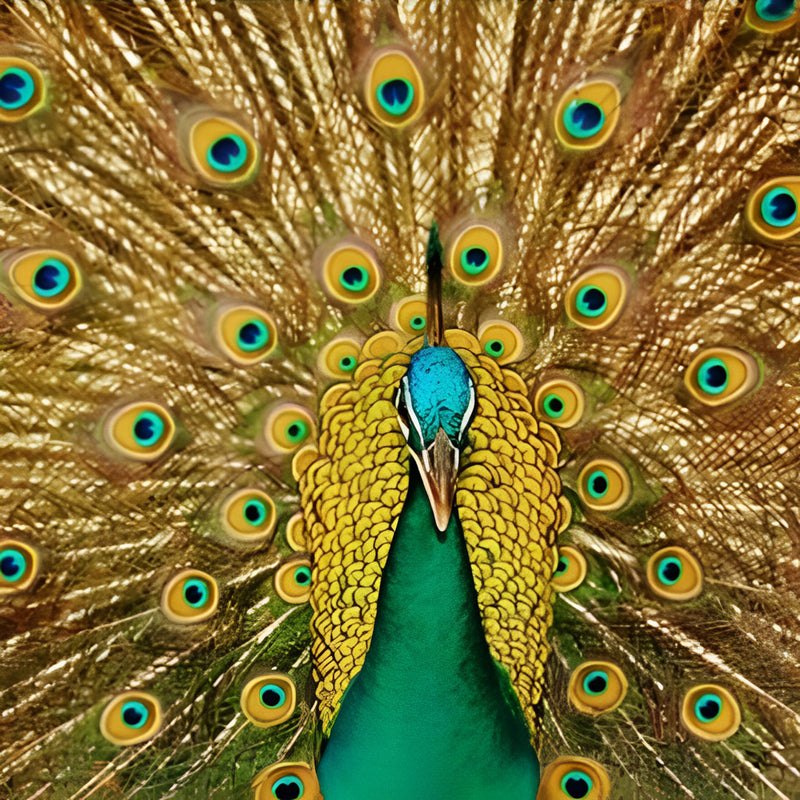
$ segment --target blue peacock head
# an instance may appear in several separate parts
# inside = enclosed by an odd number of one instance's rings
[[[442,251],[435,222],[431,227],[427,253],[428,279],[428,313],[425,345],[411,357],[407,373],[401,380],[395,399],[400,425],[428,496],[438,530],[445,531],[451,515],[461,451],[466,442],[466,432],[473,417],[476,405],[475,384],[465,364],[452,348],[442,345],[443,335],[441,297]]]

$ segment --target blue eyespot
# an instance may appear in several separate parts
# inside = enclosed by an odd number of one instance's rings
[[[724,362],[718,358],[710,358],[702,363],[698,370],[697,379],[700,389],[710,395],[717,395],[721,393],[726,389],[729,379],[729,374],[728,369]]]
[[[243,512],[245,520],[251,525],[256,526],[261,525],[264,521],[267,515],[266,505],[261,500],[251,499],[246,502],[244,506]]]
[[[216,171],[226,173],[233,172],[239,169],[246,163],[248,155],[247,145],[242,137],[237,134],[230,133],[220,137],[211,144],[207,152],[207,159],[210,166]]]
[[[708,693],[703,695],[695,702],[694,709],[695,715],[700,722],[707,723],[712,722],[718,718],[722,711],[722,701],[720,697],[715,694]]]
[[[578,312],[584,316],[592,318],[600,316],[606,309],[608,304],[606,293],[601,289],[594,285],[588,285],[583,287],[578,291],[576,299],[576,308]]]
[[[564,414],[565,408],[564,402],[557,394],[551,393],[546,395],[543,401],[543,408],[547,416],[553,419],[558,419]]]
[[[795,12],[795,0],[756,0],[755,7],[756,14],[762,19],[768,22],[779,22],[789,18]]]
[[[137,701],[128,701],[122,706],[121,713],[121,717],[124,724],[128,727],[134,729],[141,729],[148,721],[149,713],[145,705]]]
[[[353,292],[359,292],[364,290],[367,286],[369,282],[369,273],[365,267],[358,265],[354,265],[348,267],[342,271],[339,277],[339,281],[341,285],[345,290]]]
[[[7,110],[15,110],[23,107],[33,98],[35,90],[35,83],[31,75],[25,70],[15,67],[9,67],[0,76],[0,107]]]
[[[586,693],[594,696],[601,695],[607,691],[609,684],[608,676],[606,672],[602,670],[594,670],[586,675],[583,681],[583,688]]]
[[[309,567],[305,566],[299,566],[294,573],[294,581],[300,586],[304,587],[309,585],[311,580],[311,571]]]
[[[484,350],[490,357],[499,358],[505,353],[505,347],[503,343],[500,339],[489,339],[484,346]]]
[[[376,94],[378,102],[382,109],[393,116],[401,116],[409,110],[414,100],[414,88],[411,82],[402,78],[394,78],[379,84]]]
[[[184,601],[192,608],[200,608],[207,602],[209,595],[209,589],[205,582],[198,579],[191,579],[185,582],[183,590]]]
[[[281,707],[286,701],[286,694],[283,688],[275,684],[266,684],[260,689],[259,696],[261,704],[270,709],[276,709]]]
[[[798,202],[796,197],[789,189],[779,186],[767,192],[762,201],[760,208],[762,217],[767,224],[780,228],[790,226],[798,217]]]
[[[668,557],[660,560],[657,570],[657,574],[660,581],[667,586],[672,586],[681,578],[683,571],[682,563],[677,557]]]
[[[158,443],[164,432],[164,422],[158,415],[150,411],[146,411],[139,414],[136,418],[133,425],[133,430],[134,438],[137,444],[142,447],[150,447]]]
[[[566,796],[575,800],[580,800],[588,795],[594,785],[588,774],[580,770],[572,770],[565,775],[561,782],[561,789]]]
[[[354,370],[357,364],[357,361],[355,357],[348,355],[341,358],[338,363],[339,368],[344,372],[350,372]]]
[[[602,499],[607,493],[609,489],[609,481],[604,471],[600,470],[596,470],[589,475],[586,486],[590,496],[595,499]]]
[[[266,346],[269,341],[269,331],[264,322],[259,319],[254,318],[241,325],[237,333],[237,343],[240,349],[246,352],[252,352],[260,349]]]
[[[22,553],[18,550],[14,548],[7,548],[0,551],[0,573],[5,581],[10,582],[16,582],[25,574],[26,568],[26,561]]]
[[[564,125],[568,133],[575,138],[580,139],[590,138],[598,133],[603,127],[605,123],[605,114],[602,108],[595,102],[583,99],[577,99],[570,102],[564,111],[563,117]]]
[[[489,265],[491,260],[488,250],[481,246],[473,245],[462,250],[460,258],[461,266],[465,273],[472,276],[479,275],[485,271]]]
[[[38,296],[50,298],[59,294],[68,286],[70,279],[70,272],[66,264],[58,259],[50,258],[42,262],[34,272],[32,283],[34,291]]]
[[[290,775],[282,778],[275,782],[272,787],[272,793],[277,800],[297,800],[303,796],[304,790],[304,786],[301,780],[295,776]]]

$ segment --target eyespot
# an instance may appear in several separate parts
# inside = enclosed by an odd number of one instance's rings
[[[448,252],[448,261],[450,269],[455,279],[464,284],[471,286],[477,286],[487,283],[497,276],[503,265],[503,245],[499,234],[492,228],[482,224],[474,224],[461,231],[450,246]]]
[[[631,488],[630,479],[627,472],[622,465],[615,461],[607,458],[598,458],[587,463],[581,471],[578,480],[578,493],[581,500],[591,510],[606,512],[621,509],[629,499],[631,494]]]
[[[738,730],[741,722],[741,711],[738,703],[731,693],[722,686],[703,684],[691,688],[684,696],[681,709],[681,718],[684,725],[689,731],[700,738],[711,741],[720,741],[728,738]]]
[[[321,372],[332,378],[349,379],[357,366],[362,346],[355,340],[344,336],[330,341],[321,351],[318,358],[318,366]]]
[[[627,274],[620,269],[612,267],[597,267],[584,273],[568,288],[565,298],[565,309],[570,320],[579,325],[590,330],[602,330],[611,326],[620,315],[624,307],[628,291],[629,280]]]
[[[248,366],[259,362],[273,352],[277,344],[277,327],[271,316],[256,307],[246,305],[224,308],[217,315],[214,326],[214,339],[224,355],[237,365]]]
[[[165,616],[173,622],[184,624],[197,623],[208,619],[216,612],[219,600],[217,583],[211,576],[198,570],[186,569],[173,576],[163,588],[161,602],[161,609]]]
[[[521,332],[513,325],[503,320],[492,320],[481,325],[478,331],[478,337],[482,351],[502,364],[510,363],[519,359],[523,352],[524,344]]]
[[[795,0],[750,0],[745,15],[745,20],[749,26],[760,32],[769,34],[778,33],[792,27],[797,21],[799,11]]]
[[[575,756],[557,758],[545,768],[536,800],[607,800],[610,792],[610,781],[606,771],[598,762]]]
[[[412,123],[420,114],[425,104],[425,91],[420,72],[411,57],[402,50],[390,47],[379,50],[373,58],[367,73],[365,88],[365,96],[368,109],[382,124],[392,127],[402,127]]]
[[[703,350],[693,359],[685,373],[684,382],[691,395],[705,406],[717,407],[734,401],[742,397],[752,390],[760,383],[761,373],[758,363],[752,356],[738,349],[725,347],[711,347]]]
[[[175,434],[175,423],[168,411],[159,404],[151,402],[137,402],[125,406],[110,414],[104,426],[104,438],[115,450],[125,456],[138,461],[151,461],[163,455],[169,447]]]
[[[116,745],[124,746],[141,743],[151,738],[160,730],[162,723],[162,711],[159,701],[153,696],[147,693],[138,691],[129,691],[115,697],[105,708],[100,718],[100,730],[104,738]]]
[[[0,595],[20,592],[26,590],[35,582],[39,569],[39,557],[36,551],[28,545],[13,539],[2,539],[0,543]]]
[[[252,782],[252,787],[255,791],[255,800],[316,800],[323,800],[315,774],[308,764],[301,762],[279,762],[261,771]]]
[[[589,661],[582,664],[572,672],[569,683],[568,696],[574,707],[585,714],[598,715],[616,709],[624,700],[628,686],[626,677],[616,665],[609,662],[597,661]]]
[[[276,523],[276,511],[274,503],[268,495],[257,489],[248,488],[234,492],[224,502],[221,509],[222,523],[227,535],[240,541],[251,543],[260,542],[270,538],[274,531]]]
[[[288,453],[292,452],[311,439],[314,434],[314,421],[308,410],[301,406],[289,403],[277,405],[269,414],[264,425],[264,435],[267,446],[270,451],[281,453]]]
[[[561,428],[570,428],[580,422],[585,409],[585,400],[583,390],[575,383],[566,379],[552,379],[543,383],[538,387],[534,396],[534,407],[537,417]]]
[[[243,712],[249,721],[259,727],[267,728],[281,723],[288,719],[294,712],[296,705],[296,689],[293,680],[287,675],[275,672],[255,677],[246,684],[241,694],[240,703]]]
[[[181,122],[179,133],[181,137],[188,129],[188,137],[184,145],[184,150],[193,169],[207,184],[222,188],[232,188],[249,184],[256,176],[260,167],[261,155],[259,145],[248,131],[233,121],[222,117],[194,113]]]
[[[381,284],[381,275],[375,256],[365,248],[351,243],[347,243],[339,246],[327,255],[322,270],[324,289],[336,300],[350,304],[364,303],[375,295]]]
[[[10,57],[2,57],[0,61],[0,122],[16,122],[34,113],[43,106],[46,94],[42,73],[31,63],[22,59]]]
[[[646,571],[648,583],[653,592],[663,598],[682,601],[692,599],[701,593],[703,588],[703,571],[699,562],[693,555],[683,548],[679,547],[667,547],[656,552],[649,560]]]
[[[422,296],[415,296],[404,299],[393,306],[390,318],[392,326],[406,334],[416,336],[425,333],[427,322],[427,300]]]
[[[283,564],[276,572],[274,582],[276,592],[284,601],[294,604],[301,604],[307,602],[310,596],[312,576],[311,569],[311,564],[308,558],[295,558]]]
[[[586,150],[598,147],[606,142],[614,131],[618,121],[621,98],[620,91],[616,85],[606,80],[596,80],[569,89],[561,98],[556,108],[555,119],[555,128],[558,138],[567,148],[577,150]]]
[[[558,547],[556,554],[556,560],[551,581],[555,592],[566,592],[576,588],[583,582],[587,573],[587,562],[581,551],[574,547],[567,545]]]
[[[12,261],[8,266],[9,279],[14,290],[26,303],[46,311],[55,311],[64,308],[75,298],[82,286],[82,276],[74,260],[61,251],[45,249],[38,249],[25,252]]]
[[[748,223],[760,237],[773,241],[782,241],[794,236],[800,231],[800,214],[798,207],[800,200],[800,176],[795,175],[775,178],[762,184],[749,196],[745,210],[745,217]]]

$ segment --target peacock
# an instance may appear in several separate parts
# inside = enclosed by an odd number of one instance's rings
[[[485,800],[492,797],[546,800],[798,800],[800,785],[800,8],[795,0],[527,0],[114,1],[4,0],[0,3],[0,620],[0,798],[245,798],[259,800]]]

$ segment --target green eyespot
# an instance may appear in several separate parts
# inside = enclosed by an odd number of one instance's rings
[[[741,711],[738,703],[730,691],[719,685],[704,684],[692,687],[684,696],[681,708],[681,721],[686,728],[697,737],[710,741],[721,741],[730,737],[737,731],[741,723]]]
[[[565,298],[565,309],[571,321],[584,328],[591,330],[603,330],[609,327],[618,319],[624,308],[628,293],[629,279],[626,273],[617,267],[609,266],[593,268],[584,273],[568,288]]]
[[[652,591],[660,597],[676,601],[685,601],[695,597],[701,593],[703,586],[703,572],[700,564],[695,557],[684,548],[674,546],[661,549],[650,558],[646,571],[648,583]]]
[[[292,558],[285,563],[277,570],[274,581],[275,589],[278,594],[284,601],[294,604],[301,604],[307,602],[310,596],[312,580],[311,564],[307,557]]]
[[[31,63],[22,59],[13,57],[0,57],[0,122],[17,122],[41,109],[45,101],[45,90],[44,79],[41,72]]]
[[[497,276],[503,265],[503,245],[498,231],[486,224],[473,223],[461,229],[448,248],[447,262],[455,279],[464,284],[474,287],[487,283]]]
[[[592,715],[599,715],[615,710],[624,700],[628,686],[627,679],[620,669],[614,663],[599,661],[588,661],[580,665],[572,672],[568,689],[568,696],[573,706],[580,712]]]
[[[119,453],[134,461],[149,462],[161,457],[169,448],[174,438],[176,428],[174,420],[166,408],[154,402],[137,402],[125,406],[111,413],[104,424],[103,431],[105,440]]]
[[[560,757],[546,766],[542,776],[536,800],[607,800],[610,792],[610,781],[604,768],[598,762],[575,756]]]
[[[165,616],[174,623],[191,624],[207,620],[216,613],[219,595],[216,581],[209,575],[198,570],[188,569],[180,572],[171,578],[162,590],[161,609]]]
[[[290,718],[296,709],[297,694],[294,682],[287,674],[272,672],[252,678],[245,686],[241,693],[240,704],[243,712],[249,721],[258,727],[266,728],[280,724]]]
[[[554,378],[541,383],[536,390],[533,403],[535,412],[538,418],[551,423],[560,428],[570,428],[577,424],[583,415],[585,406],[585,400],[583,390],[577,384],[570,380],[563,378]]]
[[[157,699],[148,693],[137,691],[129,691],[118,696],[108,703],[101,716],[100,723],[100,730],[104,738],[116,745],[127,746],[141,743],[153,737],[162,727],[162,714],[161,707]]]
[[[425,90],[420,71],[411,55],[400,48],[386,47],[375,52],[367,71],[364,92],[367,107],[373,116],[383,125],[396,128],[404,127],[418,118],[424,108],[425,98]]]
[[[609,80],[597,79],[573,87],[562,95],[556,107],[554,123],[557,137],[566,148],[573,150],[587,150],[599,147],[607,141],[613,133],[618,122],[621,99],[619,88]]]
[[[314,422],[308,410],[301,406],[289,403],[285,403],[274,407],[267,417],[264,427],[264,437],[268,450],[275,453],[286,454],[293,452],[312,437],[314,430]]]
[[[15,539],[0,539],[0,596],[24,591],[32,586],[38,574],[39,568],[39,556],[35,549],[24,543]]]
[[[761,375],[759,365],[751,355],[735,348],[723,347],[712,347],[702,351],[692,360],[684,376],[684,383],[692,396],[704,405],[712,408],[732,402],[746,395],[760,383]]]
[[[74,259],[62,251],[47,249],[35,249],[25,251],[9,262],[7,269],[11,285],[18,296],[27,303],[44,312],[54,312],[65,308],[76,296],[82,288],[82,276]]]
[[[322,263],[322,277],[323,287],[332,298],[348,305],[363,303],[375,295],[381,284],[381,275],[375,255],[371,250],[356,243],[346,242],[336,247],[327,254]]]
[[[217,188],[239,188],[252,182],[258,174],[261,160],[260,147],[250,132],[232,120],[203,111],[194,111],[181,120],[179,127],[179,135],[184,156],[193,170],[206,183]]]

